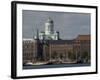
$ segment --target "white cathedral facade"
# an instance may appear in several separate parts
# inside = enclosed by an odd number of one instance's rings
[[[59,32],[58,31],[54,31],[54,23],[52,19],[50,18],[49,17],[45,24],[45,30],[42,32],[38,32],[37,30],[37,36],[36,34],[34,38],[37,39],[37,38],[41,40],[59,40]]]

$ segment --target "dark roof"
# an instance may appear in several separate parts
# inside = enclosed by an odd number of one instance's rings
[[[51,44],[72,44],[73,42],[73,40],[48,40],[48,43]]]

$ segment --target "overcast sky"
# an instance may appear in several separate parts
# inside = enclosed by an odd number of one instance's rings
[[[85,35],[90,34],[90,25],[91,27],[90,23],[91,25],[90,21],[91,15],[88,13],[71,13],[67,12],[69,13],[65,12],[53,12],[49,11],[51,12],[47,11],[49,12],[41,11],[37,11],[27,10],[23,10],[22,16],[23,22],[22,20],[23,24],[22,22],[23,26],[23,38],[33,38],[34,35],[36,35],[36,30],[39,29],[39,31],[44,31],[45,25],[45,23],[49,17],[53,19],[54,23],[54,29],[55,31],[59,31],[60,33],[60,37],[63,39],[72,39],[78,36],[79,35]]]

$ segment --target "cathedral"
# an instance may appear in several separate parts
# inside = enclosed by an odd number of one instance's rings
[[[37,35],[34,36],[35,39],[44,40],[58,40],[59,38],[59,32],[58,31],[54,31],[54,24],[53,20],[49,17],[45,24],[45,30],[41,32],[38,32],[38,29],[37,31]]]

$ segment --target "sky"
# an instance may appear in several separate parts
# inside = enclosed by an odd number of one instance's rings
[[[43,11],[39,11],[27,10],[23,10],[22,15],[22,24],[23,28],[22,30],[23,38],[34,38],[32,37],[36,35],[36,31],[37,29],[41,32],[42,30],[43,32],[45,28],[45,24],[48,18],[50,17],[54,22],[54,29],[55,31],[59,31],[60,35],[60,38],[63,39],[73,39],[77,37],[79,35],[86,35],[90,34],[90,32],[91,28],[90,30],[91,25],[90,20],[91,22],[91,14],[89,13],[81,13],[75,12],[77,13],[67,12],[59,12]]]

